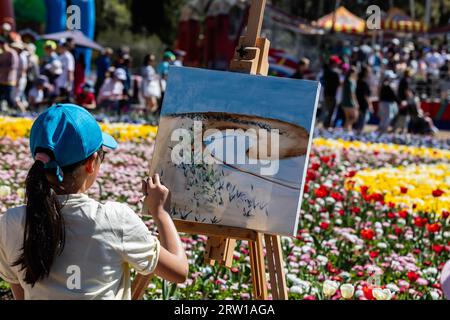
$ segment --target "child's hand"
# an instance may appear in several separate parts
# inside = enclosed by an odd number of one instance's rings
[[[153,177],[149,177],[146,181],[142,181],[142,190],[145,196],[144,202],[144,206],[148,208],[149,213],[155,218],[162,213],[166,212],[165,209],[168,204],[169,194],[169,190],[165,186],[161,184],[159,175],[155,174]]]

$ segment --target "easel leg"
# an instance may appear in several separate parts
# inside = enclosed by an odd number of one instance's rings
[[[229,268],[232,266],[233,259],[233,255],[236,244],[236,240],[234,239],[222,237],[209,237],[206,247],[205,256],[205,261],[207,264],[214,265],[216,261],[221,265],[223,265]]]
[[[267,282],[266,278],[264,257],[262,235],[258,232],[256,241],[249,241],[250,257],[253,287],[253,299],[258,300],[268,300]]]
[[[275,300],[287,300],[288,298],[287,288],[285,279],[284,264],[281,245],[281,240],[279,236],[265,235],[265,242],[267,253],[268,266],[270,279],[272,298]]]

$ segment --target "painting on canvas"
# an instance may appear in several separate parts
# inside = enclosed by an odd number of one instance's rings
[[[171,190],[171,217],[177,219],[245,228],[266,233],[291,236],[296,234],[302,194],[320,87],[319,82],[257,76],[253,75],[188,68],[173,67],[170,71],[150,173],[160,173],[162,182]]]

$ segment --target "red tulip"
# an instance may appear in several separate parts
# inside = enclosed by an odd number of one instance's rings
[[[443,195],[444,193],[444,191],[440,189],[435,189],[437,190],[433,190],[432,193],[433,197],[439,197]]]
[[[362,210],[358,207],[352,207],[351,210],[351,212],[355,214],[359,214],[361,211]]]
[[[323,198],[327,196],[328,194],[328,188],[325,186],[324,185],[320,186],[316,191],[315,189],[315,196],[319,198]]]
[[[369,187],[367,186],[361,186],[360,189],[362,194],[367,194]]]
[[[375,259],[377,256],[378,258],[379,252],[377,251],[371,251],[370,250],[369,255],[371,259]]]
[[[421,227],[425,226],[426,223],[427,225],[428,220],[425,218],[419,217],[415,217],[413,222],[417,227]]]
[[[405,210],[403,210],[398,213],[399,217],[404,218],[402,219],[406,219],[408,215],[408,212]]]
[[[356,171],[352,170],[348,172],[345,176],[346,178],[350,178],[355,176],[356,175]]]
[[[408,188],[404,187],[400,187],[400,191],[402,194],[406,194],[408,190]]]
[[[309,192],[309,188],[308,184],[305,183],[304,188],[304,193],[308,193]]]
[[[433,244],[435,245],[432,245],[432,249],[435,253],[440,254],[445,248],[445,246],[437,244]]]
[[[445,211],[445,209],[442,213],[442,217],[443,219],[447,219],[450,215],[450,212],[449,211]]]
[[[370,240],[372,240],[375,236],[375,232],[371,229],[362,229],[360,233],[363,239]]]
[[[396,217],[395,213],[391,212],[389,212],[388,214],[387,212],[387,217],[390,219],[394,219]]]
[[[331,158],[328,156],[324,156],[320,157],[321,162],[326,163],[324,164],[328,164],[328,162],[329,162]]]
[[[342,201],[344,200],[344,196],[340,193],[336,192],[331,192],[330,196],[335,200],[338,201]]]
[[[320,164],[318,163],[314,163],[311,165],[311,169],[315,171],[316,171],[320,168]]]
[[[394,228],[394,233],[397,235],[399,235],[403,233],[403,229],[396,226]]]
[[[370,197],[371,200],[377,202],[382,202],[384,200],[384,196],[383,195],[378,193],[373,193],[375,194],[371,194]]]
[[[372,291],[372,287],[368,286],[363,286],[362,290],[365,298],[369,300],[375,300],[375,298],[373,296]]]
[[[320,228],[324,230],[328,229],[330,224],[327,222],[321,222],[320,224]]]
[[[441,228],[440,224],[438,223],[435,223],[431,224],[427,224],[426,227],[428,231],[428,232],[433,233],[439,232]]]
[[[419,273],[418,275],[417,273],[413,271],[409,271],[407,274],[407,276],[410,282],[412,282],[412,283],[417,281],[419,277]]]

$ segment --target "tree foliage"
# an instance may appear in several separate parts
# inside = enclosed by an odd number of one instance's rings
[[[95,0],[96,8],[96,32],[102,32],[112,30],[125,30],[130,28],[132,24],[131,13],[129,9],[129,5],[126,1],[116,0]]]
[[[186,2],[186,0],[172,0],[154,1],[132,0],[130,9],[131,9],[133,24],[133,32],[144,32],[158,35],[165,43],[171,43],[175,40],[176,36],[178,21],[181,8]]]

